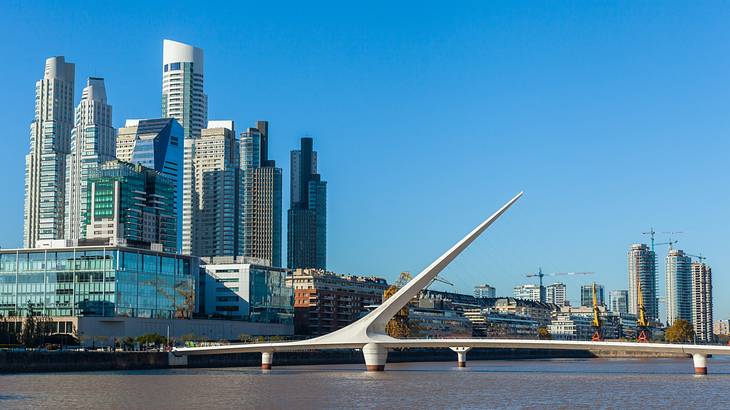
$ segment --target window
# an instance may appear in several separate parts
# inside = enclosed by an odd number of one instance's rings
[[[170,69],[173,70],[180,70],[181,66],[181,63],[177,62],[179,63],[173,63],[170,65]]]

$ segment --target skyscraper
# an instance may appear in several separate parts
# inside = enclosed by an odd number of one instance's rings
[[[199,137],[201,129],[205,127],[207,119],[207,96],[204,92],[204,54],[202,49],[186,44],[170,40],[163,40],[162,92],[162,118],[175,118],[183,128],[185,139]]]
[[[127,120],[124,127],[119,129],[116,144],[116,156],[119,160],[136,164],[140,164],[159,173],[163,177],[173,182],[175,190],[175,206],[177,241],[177,249],[181,249],[182,239],[182,217],[183,175],[182,170],[183,160],[181,147],[183,140],[183,129],[175,119],[169,118],[161,119]]]
[[[581,285],[581,306],[593,307],[593,283],[588,285]],[[596,284],[596,297],[598,306],[605,306],[604,291],[603,285]]]
[[[79,239],[84,221],[87,201],[86,194],[89,174],[102,163],[115,158],[115,130],[112,125],[112,107],[107,102],[104,78],[90,77],[83,91],[81,100],[76,109],[75,122],[71,137],[70,152],[67,156],[66,163],[65,202],[65,220],[64,235],[66,239]]]
[[[87,201],[87,210],[81,236],[85,239],[112,239],[117,244],[146,245],[159,244],[160,251],[177,252],[177,230],[175,200],[175,182],[156,171],[138,164],[133,164],[114,160],[105,163],[91,171],[88,184]]]
[[[614,290],[609,293],[609,306],[611,311],[615,313],[624,314],[628,314],[628,302],[629,298],[628,294],[628,290]]]
[[[547,286],[546,289],[546,302],[556,304],[560,306],[564,306],[566,301],[566,285],[562,283],[554,283]]]
[[[638,290],[640,284],[643,303],[646,315],[648,321],[654,321],[658,320],[658,307],[656,277],[656,264],[654,251],[644,244],[632,244],[628,254],[628,271],[629,313],[636,315],[638,314]]]
[[[256,128],[250,128],[240,136],[240,158],[243,175],[244,191],[243,229],[244,233],[244,256],[260,258],[268,260],[272,266],[281,267],[282,205],[282,170],[275,167],[275,161],[268,159],[268,123],[264,121],[259,121]]]
[[[703,342],[711,342],[714,340],[713,331],[713,311],[712,272],[710,267],[704,263],[700,262],[695,262],[691,264],[692,283],[692,322],[695,334],[697,340]]]
[[[195,189],[190,202],[192,209],[185,209],[183,213],[191,215],[192,225],[184,221],[182,253],[205,257],[222,256],[239,256],[243,254],[243,232],[241,215],[243,200],[243,189],[239,157],[239,144],[236,138],[233,121],[209,121],[208,128],[201,130],[201,136],[194,140],[193,158],[194,178],[192,185]]]
[[[307,268],[326,269],[326,195],[327,183],[323,181],[317,171],[317,152],[313,150],[313,138],[301,138],[301,149],[291,151],[291,201],[288,213],[288,231],[287,266],[292,269],[301,268]]]
[[[36,82],[35,101],[35,117],[30,128],[30,150],[26,157],[24,207],[24,247],[36,247],[38,241],[64,238],[64,222],[66,157],[70,150],[71,131],[74,125],[74,94],[75,68],[74,64],[66,62],[63,56],[47,58],[45,65],[44,78]]]
[[[692,285],[691,258],[685,254],[682,250],[671,249],[666,258],[666,275],[667,309],[667,325],[671,325],[676,320],[680,319],[692,322]]]

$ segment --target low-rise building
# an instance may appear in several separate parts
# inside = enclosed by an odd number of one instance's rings
[[[201,259],[200,295],[201,303],[200,315],[209,318],[221,318],[266,323],[276,323],[293,325],[294,312],[293,299],[293,290],[287,282],[288,269],[268,266],[268,261],[256,258],[240,257],[213,257]]]
[[[548,303],[542,303],[537,301],[513,298],[497,298],[495,299],[483,299],[483,307],[490,309],[490,312],[525,317],[537,321],[540,326],[545,326],[551,322],[553,313],[560,311],[560,306]]]
[[[500,338],[521,338],[532,339],[537,338],[539,325],[537,321],[529,317],[520,315],[507,313],[503,314],[492,312],[488,309],[482,309],[478,308],[465,310],[463,314],[472,323],[473,337]]]
[[[571,314],[561,313],[547,326],[552,338],[558,340],[590,340],[594,332],[592,325],[592,319],[586,316]]]
[[[730,320],[718,320],[714,322],[713,329],[713,333],[716,335],[730,335]]]
[[[295,334],[310,335],[322,335],[344,327],[358,319],[366,306],[382,304],[383,293],[389,286],[384,278],[338,274],[316,269],[295,269],[287,279],[294,292],[295,326]]]
[[[474,297],[479,298],[496,298],[496,288],[487,284],[481,284],[483,285],[478,285],[474,287]]]

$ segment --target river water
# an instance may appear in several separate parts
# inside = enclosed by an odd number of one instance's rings
[[[271,371],[262,371],[256,368],[188,369],[141,371],[0,375],[0,409],[33,408],[77,409],[205,409],[210,408],[261,409],[362,408],[366,409],[517,408],[706,408],[730,409],[730,359],[713,357],[709,362],[710,376],[694,376],[692,359],[569,359],[502,361],[470,361],[467,368],[460,369],[450,362],[388,364],[382,373],[365,373],[363,365],[340,365],[276,367]]]

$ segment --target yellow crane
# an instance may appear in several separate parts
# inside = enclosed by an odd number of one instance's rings
[[[408,322],[409,310],[409,305],[406,305],[398,311],[390,321],[386,324],[386,331],[388,335],[397,338],[404,338],[409,336],[410,330]],[[386,300],[394,295],[398,290],[412,279],[410,272],[405,271],[400,273],[399,278],[390,286],[384,291],[383,300]],[[434,281],[438,281],[453,286],[453,283],[437,276],[425,287],[428,288]]]
[[[594,333],[592,337],[592,341],[603,341],[602,326],[602,322],[598,305],[597,298],[596,283],[593,281],[592,288],[593,312],[593,319],[592,324],[594,329]]]
[[[644,343],[648,343],[649,339],[649,335],[648,322],[646,318],[646,314],[645,307],[643,302],[643,298],[640,278],[637,274],[637,306],[638,310],[637,325],[639,332],[639,334],[637,338],[637,342]]]

